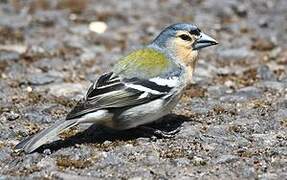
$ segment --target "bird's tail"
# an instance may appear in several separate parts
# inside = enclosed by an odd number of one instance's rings
[[[16,145],[15,149],[23,149],[26,153],[30,153],[32,152],[44,144],[45,144],[52,140],[60,133],[65,130],[74,126],[78,124],[78,119],[72,119],[70,120],[65,120],[57,122],[55,124],[48,128],[43,130],[37,134],[36,134],[33,136],[29,137],[18,144]]]

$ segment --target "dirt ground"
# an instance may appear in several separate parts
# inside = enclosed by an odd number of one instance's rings
[[[0,179],[40,178],[51,179],[130,179],[134,180],[147,179],[286,179],[287,175],[287,15],[287,0],[184,0],[154,0],[144,1],[128,0],[124,1],[112,0],[50,0],[1,0],[0,5]],[[218,46],[202,50],[193,81],[175,110],[161,122],[150,126],[168,131],[181,126],[181,130],[173,139],[157,139],[144,136],[131,131],[117,133],[104,131],[102,127],[92,127],[85,131],[81,132],[82,127],[65,132],[62,136],[67,138],[45,146],[35,153],[29,154],[14,151],[14,147],[19,141],[65,117],[77,100],[83,96],[91,81],[95,80],[102,73],[109,71],[114,63],[123,55],[148,43],[166,26],[178,22],[191,22],[198,25],[200,29],[218,40]],[[107,25],[106,32],[94,32],[93,25],[99,20],[103,28]]]

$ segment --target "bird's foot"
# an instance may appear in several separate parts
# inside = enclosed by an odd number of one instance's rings
[[[175,137],[175,136],[181,129],[181,127],[178,128],[174,130],[170,131],[164,131],[150,127],[145,126],[141,126],[137,128],[146,135],[152,136],[151,135],[156,137],[159,138],[171,138]]]

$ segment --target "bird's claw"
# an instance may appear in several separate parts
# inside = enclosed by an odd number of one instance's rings
[[[145,132],[143,133],[150,136],[151,135],[156,137],[157,138],[171,138],[175,137],[175,136],[181,129],[181,127],[178,128],[174,130],[170,131],[164,131],[157,129],[149,127],[144,126],[140,126],[142,127],[139,127],[141,131]]]

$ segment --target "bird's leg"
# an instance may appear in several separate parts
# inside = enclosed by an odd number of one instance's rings
[[[164,131],[150,127],[144,126],[139,126],[137,129],[144,133],[144,134],[149,135],[153,135],[157,137],[158,138],[173,138],[175,135],[176,134],[181,130],[181,127],[178,128],[174,130],[170,131]]]

